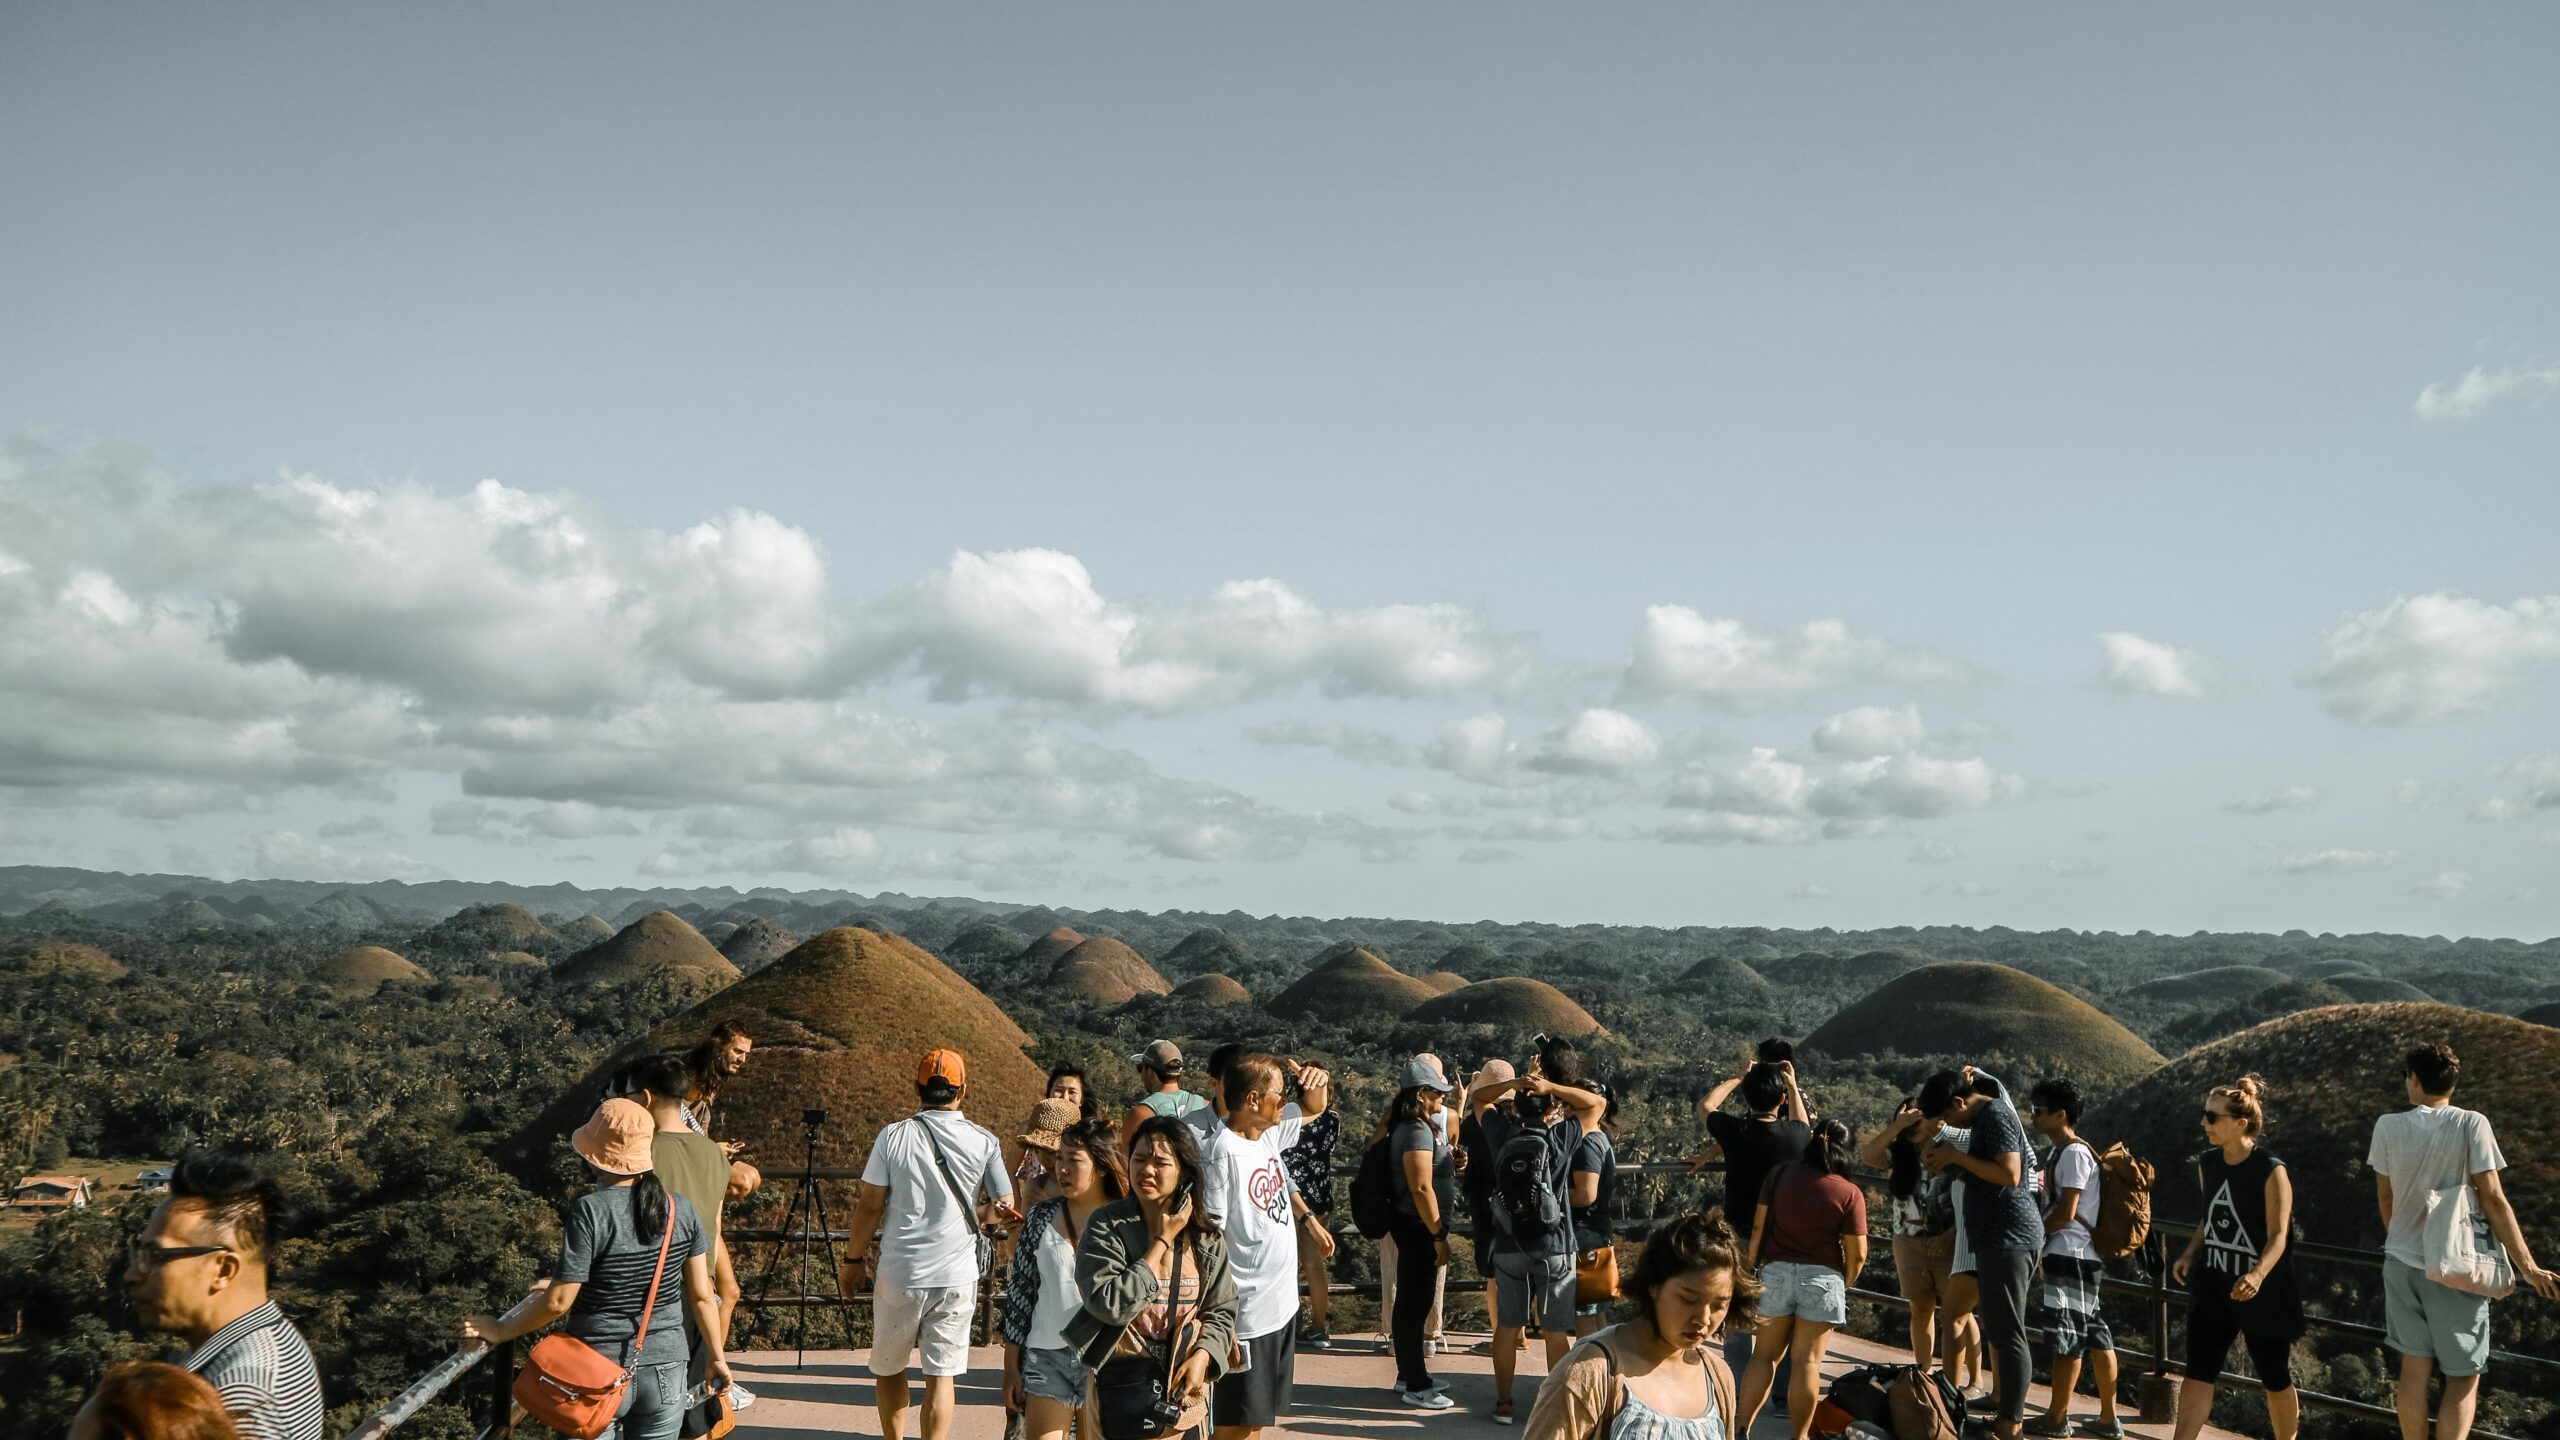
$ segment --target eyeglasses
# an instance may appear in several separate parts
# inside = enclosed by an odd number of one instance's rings
[[[2202,1112],[2201,1117],[2202,1124],[2209,1125],[2219,1121],[2224,1121],[2234,1118],[2227,1114],[2208,1110]]]
[[[232,1247],[219,1246],[162,1247],[145,1242],[137,1241],[128,1246],[129,1259],[134,1266],[144,1268],[158,1267],[179,1259],[231,1252]]]

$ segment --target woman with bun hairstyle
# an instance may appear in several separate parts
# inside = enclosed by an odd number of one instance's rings
[[[1793,1359],[1787,1402],[1792,1440],[1807,1440],[1811,1430],[1824,1357],[1832,1332],[1847,1322],[1848,1291],[1864,1267],[1868,1252],[1868,1220],[1863,1189],[1851,1176],[1855,1149],[1851,1128],[1834,1116],[1816,1120],[1801,1159],[1773,1169],[1761,1185],[1756,1222],[1746,1257],[1764,1290],[1760,1318],[1741,1386],[1741,1434],[1746,1436],[1777,1380],[1780,1358]]]
[[[2274,1440],[2296,1440],[2301,1405],[2290,1368],[2290,1348],[2307,1330],[2289,1248],[2293,1194],[2285,1164],[2258,1144],[2265,1125],[2265,1083],[2253,1073],[2206,1093],[2199,1123],[2212,1146],[2196,1156],[2199,1188],[2205,1204],[2204,1218],[2171,1268],[2171,1279],[2189,1288],[2187,1347],[2174,1440],[2195,1440],[2211,1413],[2214,1390],[2233,1340],[2243,1340],[2265,1392]]]
[[[1730,1317],[1747,1314],[1761,1291],[1746,1267],[1741,1243],[1719,1209],[1672,1218],[1650,1234],[1623,1289],[1633,1317],[1579,1341],[1539,1390],[1527,1422],[1527,1440],[1738,1440],[1742,1433],[1734,1378],[1714,1340]]]

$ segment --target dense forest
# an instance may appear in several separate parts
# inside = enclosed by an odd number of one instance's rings
[[[2480,1084],[2464,1096],[2492,1112],[2519,1173],[2560,1182],[2560,1030],[2510,1017],[2560,1020],[2560,944],[2377,935],[2121,934],[1937,927],[1865,931],[1618,927],[1060,910],[881,895],[213,882],[13,867],[0,880],[0,1176],[168,1159],[192,1143],[240,1143],[275,1156],[299,1215],[279,1262],[281,1294],[320,1354],[339,1430],[449,1351],[461,1312],[508,1303],[548,1259],[568,1178],[544,1138],[584,1081],[617,1054],[700,1031],[715,1014],[763,1017],[775,1033],[748,1072],[740,1122],[791,1135],[818,1058],[876,1071],[924,1033],[863,990],[943,987],[987,1012],[972,1024],[1041,1065],[1075,1059],[1113,1096],[1132,1082],[1122,1057],[1152,1037],[1245,1042],[1332,1063],[1356,1128],[1378,1112],[1394,1057],[1427,1047],[1465,1065],[1522,1052],[1535,1030],[1578,1032],[1623,1100],[1622,1153],[1666,1160],[1701,1147],[1693,1104],[1761,1036],[1795,1039],[1818,1104],[1865,1130],[1938,1064],[1971,1059],[2019,1081],[2070,1073],[2097,1097],[2093,1129],[2137,1133],[2144,1085],[2186,1085],[2227,1063],[2264,1069],[2278,1085],[2271,1144],[2326,1156],[2396,1100],[2396,1054],[2332,1053],[2322,1035],[2387,1050],[2402,1029],[2458,1026]],[[121,1250],[148,1202],[113,1190],[86,1211],[0,1225],[0,1282],[17,1326],[0,1350],[0,1431],[53,1435],[105,1363],[155,1347],[132,1331],[120,1294]],[[2304,1185],[2312,1238],[2359,1246],[2378,1239],[2357,1150]],[[2386,1369],[2370,1344],[2328,1336],[2306,1344],[2310,1387],[2387,1403]],[[858,1155],[889,1104],[861,1085],[834,1079],[833,1158]],[[2553,1422],[2554,1400],[2494,1372],[2484,1421],[2514,1434]],[[2521,1300],[2500,1307],[2501,1347],[2560,1352],[2560,1315]],[[1649,1176],[1624,1197],[1629,1214],[1669,1212],[1714,1195],[1712,1183]],[[2316,1272],[2311,1284],[2331,1314],[2366,1320],[2370,1283]],[[2560,1253],[2560,1184],[2544,1183],[2526,1218]],[[403,1434],[463,1436],[461,1411],[433,1408]],[[2383,1435],[2387,1427],[2315,1416],[2314,1434]],[[2193,1212],[2172,1164],[2163,1165],[2163,1210]],[[1341,1257],[1345,1276],[1374,1273],[1364,1245]],[[2254,1407],[2233,1403],[2227,1423],[2254,1429]],[[1018,1115],[977,1114],[1010,1136]]]

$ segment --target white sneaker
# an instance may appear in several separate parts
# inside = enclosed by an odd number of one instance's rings
[[[740,1412],[750,1408],[756,1403],[757,1396],[741,1384],[733,1381],[728,1388],[728,1397],[732,1412]]]
[[[1440,1387],[1419,1391],[1399,1389],[1399,1394],[1403,1402],[1409,1406],[1426,1410],[1436,1411],[1452,1409],[1456,1404]]]

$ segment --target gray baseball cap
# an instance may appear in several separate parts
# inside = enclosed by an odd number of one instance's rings
[[[1439,1064],[1432,1056],[1417,1056],[1406,1063],[1401,1076],[1401,1085],[1406,1088],[1427,1089],[1445,1093],[1454,1089]]]
[[[1130,1063],[1148,1067],[1165,1076],[1180,1075],[1185,1063],[1180,1048],[1171,1040],[1159,1039],[1151,1042],[1143,1051],[1128,1056]]]

